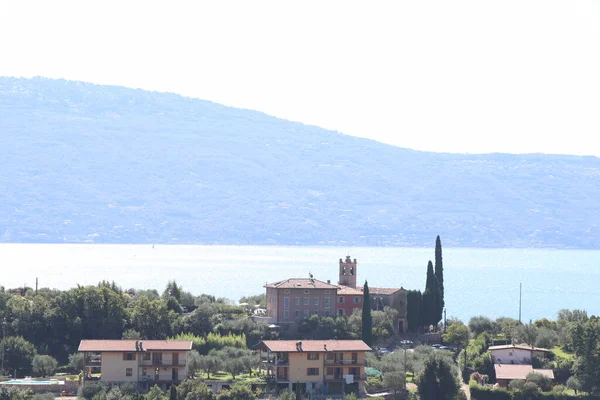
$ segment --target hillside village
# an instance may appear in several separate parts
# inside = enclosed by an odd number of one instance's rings
[[[467,325],[457,320],[442,318],[444,286],[441,241],[437,237],[434,263],[428,262],[425,292],[401,287],[369,287],[367,279],[359,285],[360,263],[348,255],[337,263],[337,280],[293,277],[264,285],[264,294],[240,299],[239,306],[205,294],[196,297],[171,280],[162,294],[151,290],[122,289],[112,282],[60,291],[43,288],[1,289],[0,304],[3,313],[2,368],[4,377],[0,383],[0,396],[23,399],[75,395],[89,399],[119,398],[132,399],[214,399],[375,397],[436,399],[446,392],[475,399],[500,398],[512,399],[521,394],[583,398],[600,388],[596,375],[580,363],[587,357],[599,356],[585,349],[594,345],[593,332],[599,327],[596,319],[579,310],[562,310],[556,321],[542,320],[526,323],[504,317],[493,321],[482,316],[473,317]],[[454,377],[449,381],[438,381],[436,377],[447,373]]]

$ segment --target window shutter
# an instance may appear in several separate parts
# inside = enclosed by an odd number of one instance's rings
[[[126,360],[126,353],[125,352],[121,355],[123,356],[123,360]]]
[[[134,353],[132,354],[133,358],[131,359],[136,360],[136,353]]]

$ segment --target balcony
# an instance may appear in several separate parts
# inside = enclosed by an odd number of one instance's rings
[[[101,366],[102,359],[88,359],[86,360],[85,361],[85,366],[91,366],[89,367],[97,366]]]
[[[140,364],[140,366],[147,367],[182,367],[186,365],[186,360],[158,360],[154,359],[156,360],[142,360]]]
[[[335,374],[337,375],[326,375],[325,378],[326,381],[341,381],[345,380],[344,375],[340,374]],[[354,377],[354,381],[364,381],[368,378],[366,378],[366,374],[356,374],[352,376]]]
[[[148,376],[140,376],[139,379],[140,382],[157,383],[180,383],[181,379],[178,378],[174,380],[173,379],[169,379],[164,377],[154,376],[146,375]]]
[[[366,362],[365,361],[348,359],[340,360],[329,360],[325,359],[325,365],[328,366],[365,366]]]
[[[281,366],[288,366],[289,364],[289,359],[273,359],[269,360],[264,360],[264,361],[266,364],[276,366],[274,365]]]

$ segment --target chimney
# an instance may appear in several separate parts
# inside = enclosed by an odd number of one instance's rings
[[[142,343],[140,340],[139,345],[139,351],[144,351],[143,346],[142,348]]]
[[[137,351],[139,351],[139,341],[136,340],[135,345],[136,352]]]
[[[327,283],[330,284],[330,280],[328,278]]]

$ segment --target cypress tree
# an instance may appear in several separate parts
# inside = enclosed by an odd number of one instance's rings
[[[443,310],[441,304],[442,298],[438,281],[434,273],[434,269],[431,260],[429,260],[427,268],[426,288],[423,297],[423,308],[426,315],[424,319],[427,325],[433,325],[435,328],[440,320]]]
[[[407,313],[406,317],[407,323],[407,330],[412,333],[417,333],[419,326],[423,325],[421,318],[421,313],[422,295],[419,290],[409,290],[407,293]]]
[[[372,340],[372,322],[370,302],[370,298],[368,284],[365,280],[363,291],[363,297],[362,320],[362,339],[367,345],[371,346]]]
[[[435,269],[434,273],[438,281],[440,293],[441,293],[441,303],[442,313],[445,304],[444,299],[444,284],[443,271],[442,250],[440,236],[438,235],[436,239],[435,254]]]

